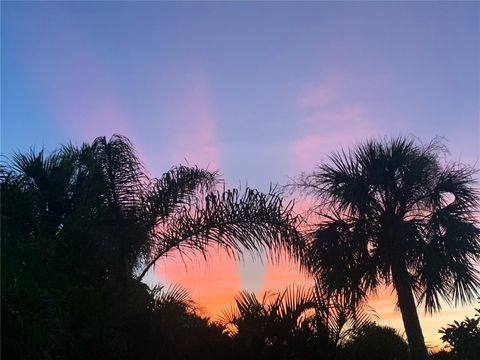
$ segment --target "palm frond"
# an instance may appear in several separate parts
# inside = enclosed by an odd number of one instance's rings
[[[150,294],[153,296],[154,302],[156,307],[163,306],[167,304],[175,304],[188,309],[194,306],[194,303],[191,299],[190,291],[177,284],[174,284],[167,287],[157,285],[150,290]]]
[[[197,201],[197,198],[203,193],[209,192],[214,190],[214,186],[218,183],[218,172],[212,172],[194,167],[178,166],[173,168],[158,179],[154,180],[147,191],[145,202],[145,206],[148,207],[150,220],[153,226],[157,225],[161,222],[165,222],[170,215],[177,209],[186,206]]]
[[[158,232],[154,234],[156,240],[151,258],[139,278],[143,277],[148,270],[157,260],[168,252],[175,249],[181,253],[198,252],[205,255],[209,245],[213,243],[225,248],[231,256],[242,256],[244,251],[260,254],[266,251],[272,260],[278,260],[284,251],[299,257],[302,250],[303,240],[296,228],[298,219],[293,213],[291,203],[284,207],[281,199],[274,190],[266,194],[248,188],[241,195],[238,190],[228,190],[222,193],[211,193],[207,195],[204,202],[184,207],[175,212]]]
[[[141,197],[148,182],[144,167],[138,156],[134,147],[126,137],[115,134],[107,141],[105,137],[99,137],[95,139],[91,146],[91,152],[96,168],[103,177],[108,203],[119,208],[124,211],[129,211],[141,205]]]

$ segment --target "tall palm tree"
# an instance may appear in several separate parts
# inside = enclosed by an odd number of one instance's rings
[[[83,237],[93,238],[108,258],[115,263],[105,276],[110,277],[117,275],[124,278],[136,273],[139,281],[157,261],[171,251],[205,253],[212,242],[224,247],[233,256],[240,256],[244,250],[260,253],[266,252],[273,257],[285,250],[299,256],[302,240],[296,229],[297,219],[292,210],[292,203],[283,204],[278,192],[273,187],[268,194],[247,188],[243,193],[237,189],[217,191],[221,182],[218,172],[184,166],[174,167],[159,178],[150,178],[130,141],[122,136],[114,134],[109,141],[104,137],[96,138],[92,144],[85,144],[79,148],[67,145],[47,156],[43,150],[38,153],[16,154],[11,165],[5,167],[5,174],[22,180],[22,185],[34,194],[37,221],[42,228],[48,229],[51,236],[64,237],[67,242],[78,238],[75,233],[81,232]],[[82,239],[85,246],[93,239]]]
[[[267,194],[248,188],[242,193],[236,189],[219,191],[215,190],[221,183],[218,172],[201,169],[196,167],[178,166],[174,167],[159,178],[150,178],[139,159],[133,146],[127,138],[115,134],[108,142],[103,136],[94,140],[93,145],[84,145],[80,151],[73,151],[81,166],[94,175],[93,180],[95,184],[101,183],[101,197],[107,204],[113,220],[118,225],[117,232],[119,255],[126,272],[131,274],[133,269],[139,273],[136,280],[141,280],[155,263],[174,249],[183,253],[195,251],[204,254],[212,242],[224,247],[232,256],[240,256],[244,250],[261,253],[266,251],[273,257],[285,251],[299,257],[301,246],[301,238],[296,230],[297,218],[293,215],[291,203],[284,205],[278,193],[273,189]]]
[[[205,255],[211,243],[225,248],[233,256],[240,256],[244,250],[275,256],[286,250],[293,254],[300,254],[302,241],[296,230],[297,219],[292,211],[292,204],[284,204],[275,189],[266,194],[249,188],[242,193],[238,190],[217,190],[221,182],[217,172],[184,166],[175,167],[157,179],[149,176],[130,141],[123,136],[115,135],[108,140],[102,136],[80,147],[68,145],[47,155],[44,151],[18,154],[13,157],[13,161],[0,167],[2,238],[2,307],[9,311],[11,323],[25,333],[15,338],[33,339],[41,347],[33,349],[31,353],[44,353],[63,358],[71,353],[81,356],[80,348],[98,353],[111,345],[101,337],[118,336],[119,323],[128,317],[130,296],[134,298],[143,277],[156,262],[174,249],[188,255],[195,251]],[[54,338],[47,332],[37,331],[41,326],[33,328],[38,337],[32,338],[22,324],[42,324],[36,320],[29,321],[35,315],[25,302],[23,294],[37,294],[31,289],[45,290],[46,295],[33,299],[46,308],[44,321],[50,325],[59,316],[58,336],[71,336],[69,340]],[[97,301],[96,307],[76,300],[80,291],[87,300]],[[91,318],[100,317],[106,321],[88,322],[86,314]],[[22,349],[27,347],[15,342],[12,348]],[[69,344],[80,344],[76,350],[68,349]],[[52,338],[50,347],[44,337]],[[65,330],[65,323],[75,330]]]
[[[323,206],[319,211],[324,220],[312,234],[309,249],[309,265],[325,284],[329,292],[354,303],[373,293],[383,284],[395,289],[413,360],[427,359],[427,352],[417,312],[417,303],[423,303],[427,312],[439,311],[441,307],[440,301],[468,303],[474,299],[480,285],[479,276],[474,264],[480,259],[480,231],[475,218],[479,203],[478,191],[474,188],[476,169],[460,164],[450,164],[442,162],[442,156],[446,150],[441,141],[437,139],[426,145],[417,144],[411,139],[401,137],[382,141],[368,141],[349,151],[337,152],[330,156],[330,163],[320,165],[310,174],[300,176],[296,185],[305,192],[317,198]]]

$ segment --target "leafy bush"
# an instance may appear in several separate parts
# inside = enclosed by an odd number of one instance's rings
[[[480,354],[480,308],[476,310],[476,315],[472,318],[465,317],[465,319],[461,322],[455,321],[454,323],[440,329],[439,331],[442,335],[441,339],[451,347],[452,353],[456,355],[456,359],[461,360],[474,360],[479,358]]]
[[[381,326],[374,323],[370,323],[363,327],[355,333],[352,336],[345,346],[345,359],[358,360],[409,360],[408,345],[404,338],[393,328],[385,326]]]

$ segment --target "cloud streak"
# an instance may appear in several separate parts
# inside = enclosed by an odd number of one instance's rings
[[[294,174],[312,169],[313,165],[324,159],[331,152],[353,144],[365,138],[377,134],[378,130],[368,118],[369,114],[367,106],[354,100],[352,95],[348,91],[351,80],[344,74],[335,71],[317,84],[307,83],[300,86],[299,94],[296,102],[299,121],[298,122],[300,135],[290,143],[289,150],[290,155],[289,164],[289,173]]]
[[[220,169],[220,149],[217,142],[216,133],[216,123],[213,97],[207,75],[201,71],[190,71],[179,75],[177,79],[171,86],[170,101],[167,108],[157,118],[157,131],[168,134],[161,137],[168,144],[162,144],[163,153],[150,156],[155,164],[165,163],[169,166],[180,163],[194,165],[212,170]],[[209,315],[217,315],[232,304],[234,295],[240,290],[240,272],[236,262],[227,252],[213,245],[207,249],[207,260],[194,253],[190,259],[182,258],[179,253],[175,253],[166,258],[161,260],[155,271],[156,276],[159,281],[165,280],[170,283],[177,284],[191,291],[191,296],[202,309]]]
[[[166,113],[166,118],[158,119],[164,131],[168,131],[171,135],[168,141],[172,145],[167,157],[171,163],[186,163],[214,170],[220,167],[220,153],[216,138],[216,123],[213,102],[213,97],[211,93],[208,79],[205,73],[198,71],[184,73],[172,89],[175,96]]]

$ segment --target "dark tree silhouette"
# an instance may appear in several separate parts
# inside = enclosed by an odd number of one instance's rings
[[[345,359],[354,360],[407,360],[410,358],[407,343],[403,337],[393,328],[385,326],[381,326],[374,323],[371,323],[364,326],[351,336],[349,340],[345,345]]]
[[[320,286],[313,287],[290,287],[279,293],[266,292],[261,299],[254,294],[243,290],[235,299],[235,306],[223,313],[219,320],[220,324],[227,329],[241,358],[252,357],[262,359],[316,359],[321,354],[324,359],[333,359],[337,356],[342,344],[350,337],[369,323],[374,314],[371,310],[361,307],[354,309],[337,302],[322,291]]]
[[[300,177],[296,185],[305,192],[316,197],[322,206],[319,211],[325,220],[312,234],[309,250],[309,265],[325,284],[329,292],[354,303],[373,293],[381,285],[393,286],[396,292],[413,360],[427,359],[427,352],[417,312],[417,303],[423,302],[428,312],[440,310],[440,300],[468,303],[474,299],[480,285],[478,273],[474,265],[480,258],[479,230],[475,217],[479,202],[478,193],[474,185],[476,170],[465,165],[443,163],[442,156],[446,150],[442,143],[437,139],[426,145],[417,145],[414,140],[402,137],[383,141],[369,141],[347,152],[338,152],[331,155],[330,162],[319,166],[311,173]]]
[[[474,317],[466,317],[462,322],[455,321],[454,323],[440,329],[439,331],[442,335],[441,340],[448,343],[450,348],[458,360],[473,360],[479,357],[480,351],[480,308],[478,308]]]
[[[116,263],[108,276],[128,277],[136,270],[140,270],[139,281],[157,260],[172,250],[205,252],[211,242],[224,247],[233,255],[240,255],[243,250],[258,252],[269,251],[272,257],[284,250],[296,255],[301,247],[301,239],[295,228],[297,220],[292,213],[292,203],[284,206],[275,189],[266,194],[247,188],[242,195],[238,189],[217,192],[214,187],[220,182],[218,173],[191,167],[179,166],[173,168],[158,179],[150,179],[129,140],[115,134],[108,142],[105,137],[98,137],[91,145],[85,144],[79,149],[69,145],[45,158],[43,150],[39,153],[17,154],[9,173],[10,179],[16,178],[33,193],[42,231],[57,235],[66,232],[65,221],[72,212],[80,212],[77,220],[81,220],[87,212],[102,220],[101,231],[109,233],[109,257]]]
[[[152,295],[139,280],[163,256],[175,249],[183,254],[199,252],[205,255],[211,243],[226,248],[231,256],[241,256],[242,251],[267,252],[272,258],[285,251],[298,256],[303,242],[296,229],[297,219],[292,212],[292,204],[284,205],[274,188],[268,195],[252,189],[217,191],[220,181],[218,173],[193,167],[177,166],[158,179],[150,178],[129,140],[122,136],[115,135],[109,140],[102,136],[80,147],[69,145],[47,155],[43,151],[15,154],[12,162],[2,165],[0,172],[2,205],[1,209],[2,261],[2,335],[7,334],[2,344],[2,355],[8,358],[125,358],[138,350],[129,326],[137,313],[148,320]]]

